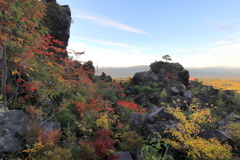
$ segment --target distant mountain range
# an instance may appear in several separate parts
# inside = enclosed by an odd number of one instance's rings
[[[222,79],[220,78],[229,79],[240,79],[240,68],[236,68],[218,67],[209,67],[205,68],[184,68],[186,69],[190,72],[190,76],[196,78],[217,78]],[[145,65],[141,66],[137,66],[124,68],[125,67],[113,68],[101,68],[97,71],[100,76],[102,72],[107,73],[105,74],[109,75],[114,78],[125,78],[129,76],[132,77],[135,73],[143,71],[147,71],[150,70],[150,67]]]

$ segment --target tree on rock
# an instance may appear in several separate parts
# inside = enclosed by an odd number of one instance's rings
[[[165,59],[167,63],[167,61],[172,61],[171,57],[169,55],[166,55],[162,56],[162,59]]]

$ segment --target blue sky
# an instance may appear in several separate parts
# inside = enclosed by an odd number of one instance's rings
[[[163,55],[168,54],[172,57],[173,62],[179,62],[185,67],[214,67],[218,66],[233,67],[240,67],[240,12],[239,8],[240,4],[240,0],[149,0],[151,1],[142,0],[57,0],[59,4],[63,5],[67,4],[71,7],[73,22],[71,28],[71,35],[68,48],[77,51],[86,51],[79,59],[83,61],[92,60],[95,65],[112,67],[144,65],[148,65],[156,60],[159,61]]]

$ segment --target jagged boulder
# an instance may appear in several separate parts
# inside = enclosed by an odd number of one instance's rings
[[[156,74],[160,74],[165,76],[163,77],[170,79],[175,80],[184,84],[184,85],[188,85],[189,84],[189,80],[190,74],[189,76],[189,71],[185,70],[181,64],[177,63],[171,63],[160,61],[156,61],[150,65],[151,70]]]
[[[31,130],[31,127],[30,122],[27,115],[22,111],[18,110],[14,110],[6,112],[5,112],[0,115],[0,153],[4,152],[8,152],[13,153],[19,151],[21,151],[24,146],[24,137],[27,132]]]
[[[233,152],[238,153],[239,153],[240,149],[240,145],[238,144],[227,135],[227,133],[221,130],[215,129],[211,129],[213,130],[209,130],[203,131],[199,133],[199,137],[201,137],[205,139],[215,138],[219,140],[222,143],[228,142],[226,143],[228,144],[233,148]]]
[[[48,3],[56,2],[56,0],[47,0],[47,4]]]
[[[135,113],[133,114],[128,117],[127,117],[126,121],[129,125],[130,124],[131,129],[134,130],[139,130],[143,127],[145,119],[146,119],[146,115],[144,114]]]
[[[112,82],[112,77],[108,75],[106,75],[103,71],[102,73],[99,77],[100,79],[106,82]]]
[[[170,90],[170,94],[174,95],[178,95],[180,92],[178,88],[176,87],[171,87]]]
[[[158,75],[153,72],[137,72],[139,73],[135,73],[135,75],[133,77],[133,83],[134,85],[138,85],[142,86],[147,84],[149,82],[160,82],[160,78],[159,75]]]
[[[134,99],[137,104],[149,104],[149,103],[153,104],[158,105],[162,102],[168,97],[168,101],[172,101],[170,96],[180,96],[184,98],[190,99],[193,97],[191,91],[187,91],[189,83],[189,72],[182,67],[183,66],[178,63],[171,63],[160,61],[156,61],[150,65],[151,70],[149,71],[135,73],[132,80],[131,84],[135,90],[137,92],[133,93],[135,92],[128,90],[127,91],[135,94]]]
[[[92,78],[94,75],[95,71],[95,67],[93,66],[93,62],[92,61],[88,61],[83,64],[83,69],[87,74],[89,77],[89,78],[93,79]]]
[[[50,132],[54,130],[59,129],[60,131],[61,127],[61,123],[57,121],[52,121],[54,122],[40,122],[39,124],[43,129],[45,132]]]
[[[58,39],[58,40],[63,42],[63,45],[59,45],[55,44],[54,46],[59,48],[66,49],[68,45],[68,41],[70,36],[70,27],[72,22],[71,13],[70,9],[68,5],[62,5],[62,6],[57,3],[56,0],[47,0],[46,7],[46,15],[44,18],[44,24],[50,31],[50,35],[54,37],[54,39]],[[68,54],[66,53],[56,53],[59,58],[64,58],[68,57]]]
[[[157,108],[151,112],[149,114],[146,120],[144,125],[145,129],[146,135],[153,135],[154,132],[158,132],[163,138],[167,138],[172,137],[171,134],[164,132],[166,130],[170,128],[176,128],[178,124],[178,121],[171,115],[165,112],[165,107],[159,107],[161,108]]]
[[[119,155],[120,157],[116,160],[133,160],[129,151],[119,151],[115,153],[115,155]]]

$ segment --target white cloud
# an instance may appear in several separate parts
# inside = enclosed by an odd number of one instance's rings
[[[89,20],[93,21],[101,25],[102,25],[118,29],[139,34],[143,34],[147,35],[151,34],[147,32],[137,28],[131,27],[125,24],[123,24],[117,21],[96,15],[92,13],[84,11],[78,11],[75,13],[74,14],[77,18]]]
[[[149,48],[145,48],[132,45],[126,44],[127,43],[112,42],[104,40],[99,39],[95,39],[86,37],[80,37],[72,36],[71,39],[86,41],[93,42],[100,44],[114,46],[122,47],[126,48],[130,48],[143,49],[151,49]]]
[[[98,40],[85,38],[85,42],[83,39],[80,43],[74,40],[79,40],[77,39],[70,40],[68,48],[74,49],[76,51],[80,52],[85,51],[85,55],[80,56],[79,60],[84,61],[93,60],[95,67],[98,62],[98,66],[124,67],[130,66],[143,65],[149,65],[153,62],[157,60],[161,60],[162,55],[169,54],[172,58],[174,62],[178,62],[185,67],[214,67],[218,66],[233,67],[240,67],[239,61],[240,59],[240,43],[236,41],[237,42],[231,43],[222,43],[222,45],[212,45],[207,48],[197,48],[189,50],[181,48],[169,48],[169,50],[165,50],[153,51],[158,54],[152,54],[152,50],[146,50],[146,48],[143,48],[126,44],[111,42],[107,42],[103,40]],[[103,46],[98,47],[91,45],[90,47],[89,41],[93,41],[97,43],[102,44],[109,45],[107,48]],[[177,50],[181,51],[185,52],[180,54],[175,54]]]
[[[189,56],[182,59],[182,64],[187,67],[201,67],[199,66],[206,67],[214,67],[218,66],[229,67],[240,67],[239,61],[240,59],[240,44],[238,43],[235,44],[222,45],[220,46],[211,48],[210,47],[208,51],[198,53],[193,55],[189,55]]]
[[[178,52],[187,52],[192,51],[190,49],[180,48],[174,48],[172,49]]]
[[[92,60],[95,66],[98,64],[100,66],[123,67],[129,66],[144,65],[148,65],[156,60],[158,60],[162,57],[160,57],[156,54],[147,54],[143,51],[141,49],[135,48],[115,49],[107,49],[99,47],[93,47],[86,44],[79,47],[78,42],[69,42],[69,44],[68,48],[72,49],[79,52],[85,51],[85,55],[81,55],[79,59],[77,60],[84,61]]]
[[[223,45],[218,47],[213,48],[212,51],[212,52],[217,53],[222,53],[228,55],[230,53],[234,51],[240,51],[240,44],[238,43],[234,44]]]

